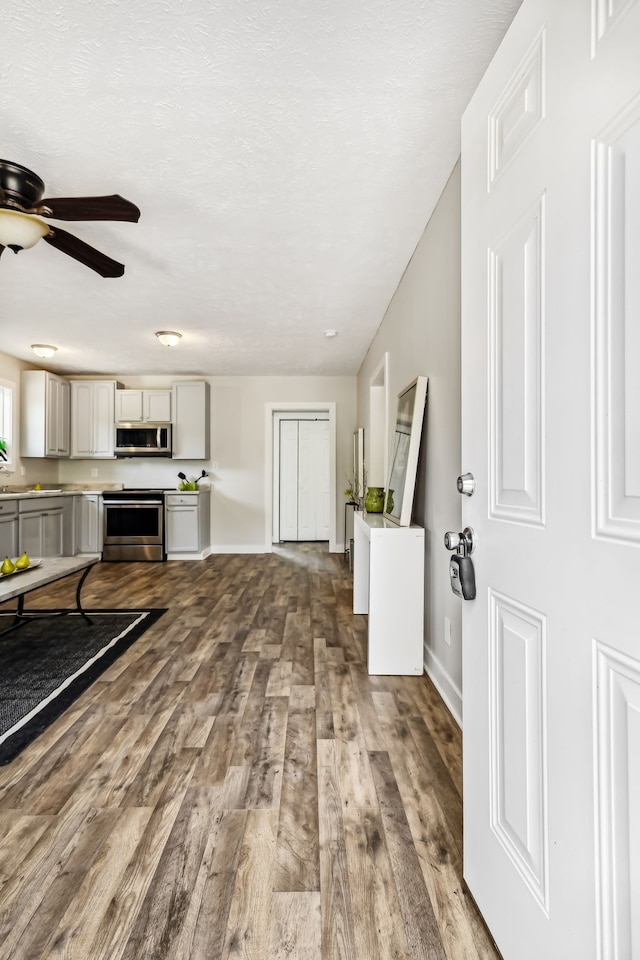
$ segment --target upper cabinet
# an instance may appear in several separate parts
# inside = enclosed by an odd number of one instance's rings
[[[129,423],[138,422],[171,422],[171,390],[167,389],[144,390],[132,389],[116,390],[115,399],[115,422]]]
[[[21,457],[68,457],[70,450],[70,382],[47,371],[23,371],[21,378]]]
[[[173,458],[179,460],[205,460],[209,458],[210,386],[205,380],[175,381],[170,389],[145,390],[122,389],[115,380],[67,380],[45,371],[24,371],[22,376],[21,427],[21,452],[23,457],[69,457],[77,459],[115,458],[115,423],[173,423]]]
[[[173,384],[173,459],[192,460],[209,458],[209,410],[210,406],[209,393],[209,384],[203,380],[196,381],[178,381]]]
[[[114,417],[116,386],[116,381],[89,381],[71,380],[71,457],[84,459],[95,458],[114,458]]]

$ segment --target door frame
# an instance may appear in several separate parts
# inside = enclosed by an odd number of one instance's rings
[[[265,501],[264,505],[265,517],[265,552],[273,552],[273,542],[279,542],[277,531],[279,520],[274,503],[274,493],[279,481],[279,457],[275,455],[274,450],[279,450],[279,435],[277,414],[308,414],[313,412],[328,414],[329,428],[329,466],[330,496],[329,551],[333,553],[342,552],[343,548],[338,546],[336,535],[336,401],[299,401],[297,402],[265,402]]]

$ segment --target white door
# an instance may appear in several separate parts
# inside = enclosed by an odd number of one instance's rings
[[[69,381],[63,380],[58,381],[58,416],[57,429],[58,453],[63,456],[68,456],[70,452],[70,385]]]
[[[143,419],[153,422],[167,422],[171,421],[171,391],[167,390],[153,390],[143,392]]]
[[[308,541],[329,540],[329,488],[329,422],[325,420],[280,420],[280,497],[279,508],[281,540]]]
[[[93,397],[94,431],[94,457],[114,458],[115,430],[114,425],[115,403],[115,387],[114,382],[95,382]]]
[[[329,540],[329,421],[315,420],[300,420],[299,425],[299,438],[298,442],[299,462],[298,489],[298,540]]]
[[[78,553],[97,553],[101,548],[101,540],[100,521],[101,517],[100,504],[101,498],[97,495],[86,494],[74,498],[75,504],[76,548]]]
[[[59,380],[53,376],[46,374],[46,388],[47,392],[46,405],[45,452],[47,456],[58,456],[59,448]]]
[[[93,387],[91,382],[73,381],[71,385],[71,455],[76,458],[93,457],[94,444]]]
[[[115,421],[125,423],[138,422],[143,420],[143,395],[142,390],[127,389],[127,390],[115,390]]]
[[[505,960],[640,960],[640,651],[637,596],[640,583],[640,217],[640,3],[628,0],[526,0],[465,114],[462,133],[463,403],[463,469],[476,475],[476,494],[464,499],[463,524],[475,528],[477,599],[463,604],[463,694],[465,876]]]

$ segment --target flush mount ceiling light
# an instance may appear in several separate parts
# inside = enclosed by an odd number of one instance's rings
[[[338,331],[334,329],[328,329],[324,331],[324,336],[329,339],[332,338],[336,337],[338,335]]]
[[[159,341],[165,346],[170,347],[178,344],[182,337],[180,333],[172,331],[160,331],[155,334]]]
[[[52,357],[56,353],[58,348],[56,346],[47,344],[32,344],[31,348],[37,356],[44,359]]]

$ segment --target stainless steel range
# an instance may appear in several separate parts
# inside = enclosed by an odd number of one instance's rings
[[[166,559],[164,539],[164,491],[160,489],[127,489],[103,491],[104,515],[104,528],[103,561],[162,561]]]

